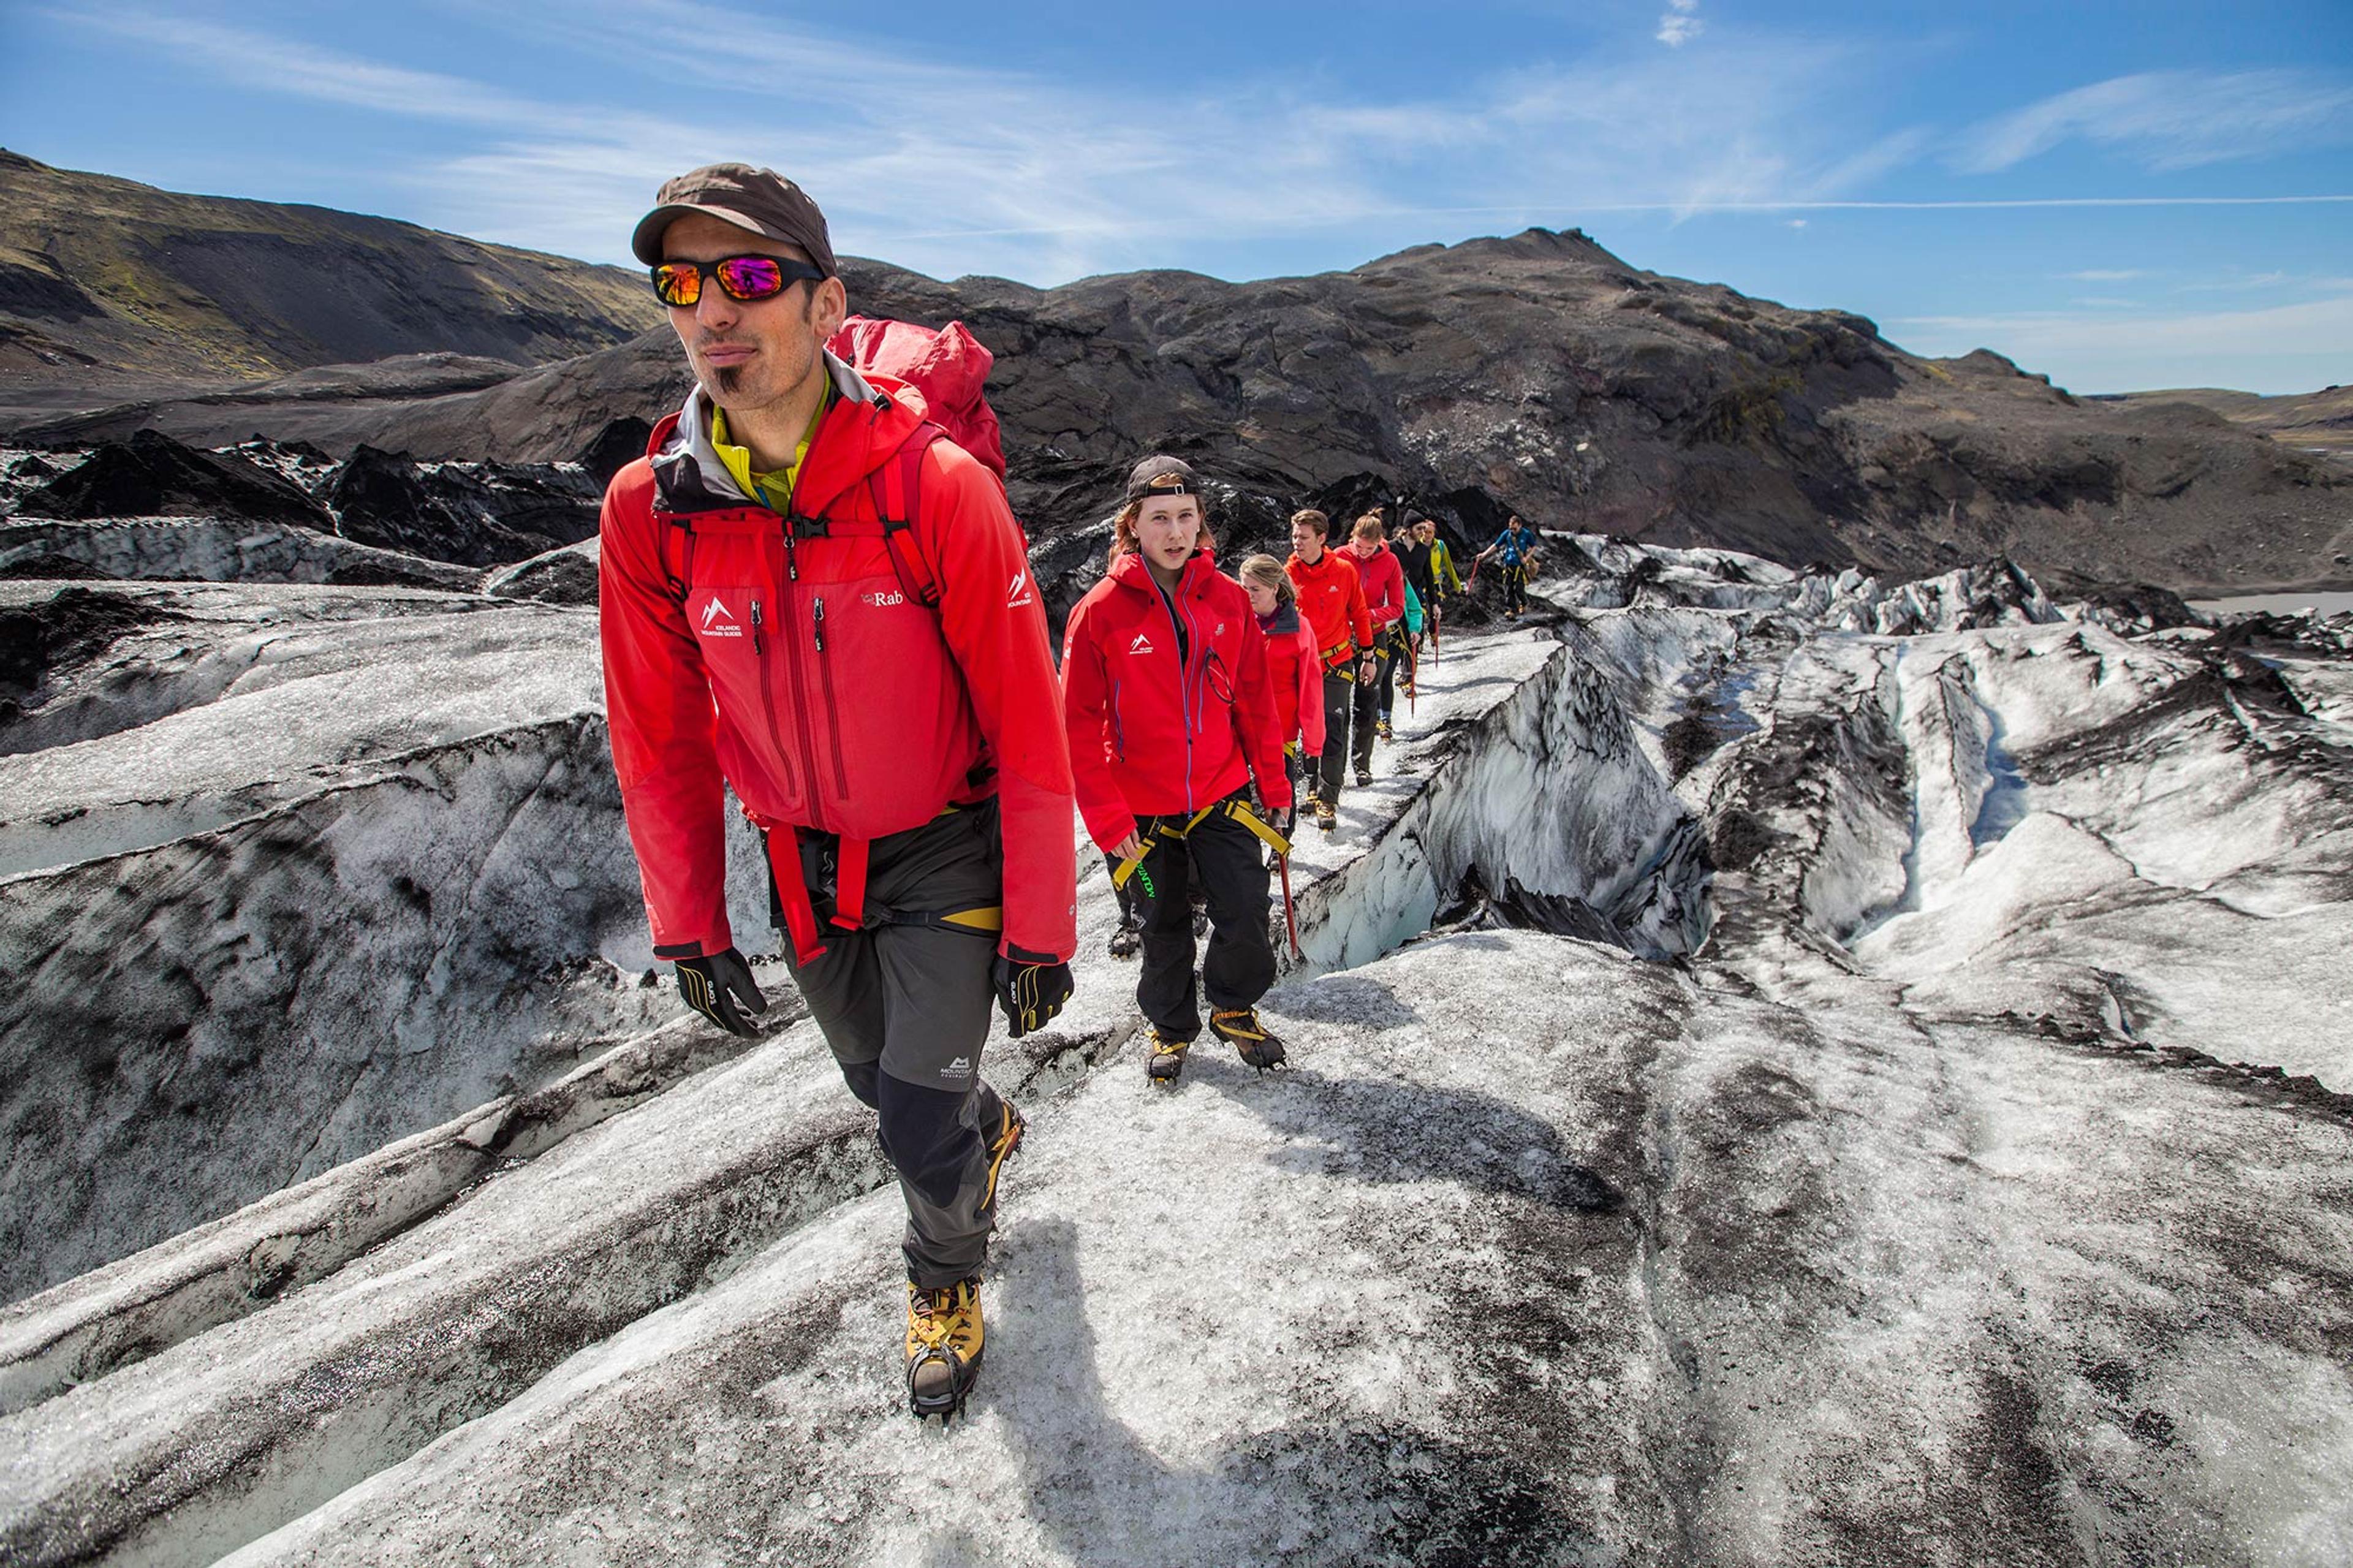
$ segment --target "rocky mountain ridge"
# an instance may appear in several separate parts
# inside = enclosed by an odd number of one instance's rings
[[[2158,389],[2099,398],[2133,406],[2178,402],[2195,405],[2298,449],[2353,458],[2353,386],[2331,385],[2307,395],[2263,395],[2220,388]]]
[[[1639,269],[1576,230],[1418,247],[1342,272],[1240,283],[1166,270],[1092,278],[1047,290],[988,277],[941,281],[874,261],[844,261],[854,309],[936,324],[964,320],[997,355],[990,395],[1005,423],[1015,505],[1036,538],[1082,530],[1109,511],[1125,467],[1148,449],[1179,451],[1229,490],[1261,532],[1303,501],[1345,509],[1400,498],[1481,542],[1514,510],[1545,525],[1675,545],[1726,545],[1782,561],[1917,576],[2002,553],[2054,583],[2152,583],[2189,594],[2353,584],[2353,470],[2179,400],[2081,401],[1989,350],[1946,361],[1911,355],[1849,312],[1798,309]],[[673,339],[661,330],[503,377],[480,362],[405,360],[126,401],[16,420],[21,440],[84,445],[150,427],[213,447],[260,435],[344,454],[361,444],[420,458],[516,463],[625,457],[683,395],[687,374]]]
[[[0,405],[26,386],[73,386],[129,395],[145,383],[177,391],[195,382],[274,377],[315,367],[422,353],[479,356],[515,368],[556,360],[624,340],[660,321],[659,309],[632,273],[327,208],[178,194],[105,175],[60,170],[0,149]]]

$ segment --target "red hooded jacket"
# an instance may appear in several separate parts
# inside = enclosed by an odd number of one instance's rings
[[[1138,817],[1192,814],[1241,789],[1255,775],[1264,803],[1277,811],[1292,805],[1267,670],[1264,638],[1243,588],[1217,572],[1208,552],[1196,553],[1186,564],[1172,602],[1159,591],[1141,553],[1130,552],[1072,609],[1066,633],[1062,671],[1064,716],[1080,812],[1093,840],[1108,852],[1138,829]],[[1179,624],[1184,629],[1185,657],[1179,663]]]
[[[659,957],[712,954],[733,943],[725,910],[723,781],[771,837],[771,858],[788,908],[808,909],[792,829],[811,828],[843,836],[842,920],[861,903],[864,841],[925,824],[951,805],[997,797],[1005,857],[1003,953],[1033,961],[1067,960],[1076,950],[1071,787],[1049,636],[1018,531],[995,475],[924,424],[920,395],[886,377],[865,378],[828,354],[836,394],[799,471],[790,520],[742,497],[711,451],[700,391],[689,398],[690,427],[670,416],[654,430],[647,458],[628,465],[609,485],[601,518],[600,618],[612,748]],[[910,599],[878,522],[913,510],[918,552],[938,582],[936,610]],[[796,947],[812,952],[809,931],[795,930]]]
[[[1275,704],[1278,740],[1286,744],[1299,736],[1303,754],[1313,756],[1321,754],[1325,738],[1321,663],[1314,632],[1293,603],[1279,605],[1274,615],[1260,622],[1266,637],[1269,679]]]
[[[1293,583],[1301,611],[1317,644],[1318,658],[1324,668],[1341,668],[1352,663],[1354,655],[1370,651],[1374,629],[1356,570],[1349,556],[1327,547],[1312,566],[1293,552],[1284,567]]]
[[[1352,542],[1341,552],[1356,567],[1362,584],[1366,603],[1376,629],[1386,629],[1405,614],[1405,581],[1401,563],[1386,543],[1377,543],[1366,551]]]

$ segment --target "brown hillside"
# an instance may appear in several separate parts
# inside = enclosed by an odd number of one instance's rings
[[[314,366],[442,351],[530,366],[623,341],[659,321],[659,310],[634,273],[480,242],[402,223],[322,208],[176,194],[112,177],[58,170],[0,150],[0,385],[77,379],[88,386],[128,392],[142,382],[264,378]]]

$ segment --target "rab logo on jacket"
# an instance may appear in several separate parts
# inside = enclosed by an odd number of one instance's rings
[[[1030,588],[1028,574],[1026,568],[1017,570],[1008,589],[1008,608],[1017,608],[1034,603],[1034,595]]]
[[[741,626],[737,623],[720,599],[714,597],[707,605],[701,618],[701,631],[702,636],[715,637],[740,637],[743,634]]]
[[[1132,655],[1141,655],[1153,653],[1154,649],[1147,634],[1139,633],[1133,641],[1128,651]]]

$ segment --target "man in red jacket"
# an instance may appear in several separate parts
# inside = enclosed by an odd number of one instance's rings
[[[1294,586],[1301,612],[1313,630],[1322,665],[1325,738],[1315,784],[1314,814],[1318,826],[1328,833],[1336,826],[1336,808],[1347,758],[1349,728],[1354,694],[1375,676],[1372,623],[1356,568],[1341,552],[1326,548],[1330,521],[1321,510],[1304,509],[1293,514],[1290,526],[1295,550],[1284,567]]]
[[[1069,997],[1075,932],[1072,795],[1050,643],[1021,538],[997,477],[926,420],[919,394],[885,377],[864,378],[824,348],[848,311],[823,214],[799,188],[769,171],[721,163],[669,181],[634,236],[698,384],[608,489],[601,521],[600,620],[614,758],[659,958],[673,959],[685,999],[721,1026],[743,1035],[765,1005],[732,939],[724,896],[723,786],[765,834],[774,922],[786,933],[787,960],[854,1095],[873,1108],[908,1207],[906,1373],[913,1409],[944,1418],[960,1408],[983,1357],[978,1288],[1003,1162],[1023,1132],[1022,1117],[977,1075],[994,993],[1015,1036],[1043,1025]]]

